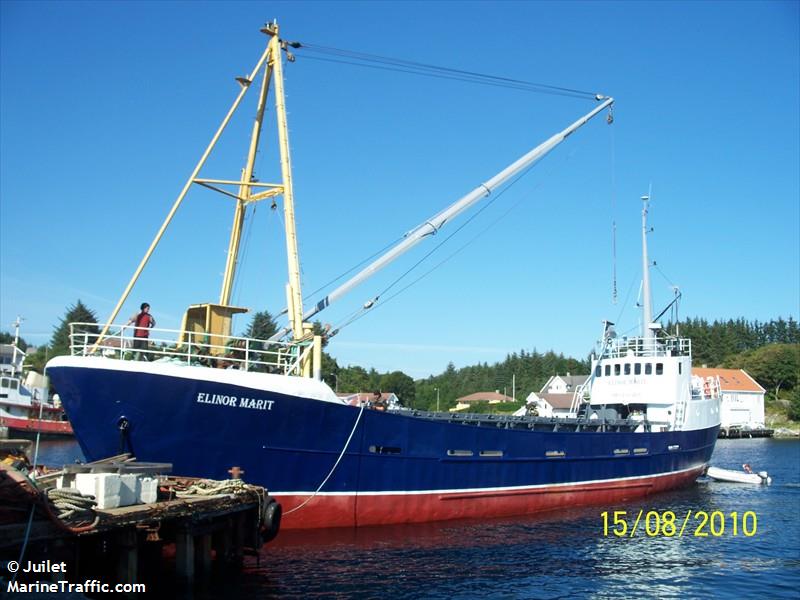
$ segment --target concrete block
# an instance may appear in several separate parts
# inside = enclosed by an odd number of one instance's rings
[[[75,488],[85,495],[90,495],[95,496],[98,509],[115,508],[120,505],[121,481],[119,474],[107,473],[78,473],[75,477]]]
[[[158,493],[158,483],[159,481],[157,477],[140,477],[137,482],[137,502],[142,503],[151,503],[156,502]]]
[[[135,474],[122,474],[120,477],[120,506],[129,506],[138,503],[138,483],[139,475]]]

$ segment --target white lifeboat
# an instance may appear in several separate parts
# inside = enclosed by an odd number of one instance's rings
[[[742,471],[733,470],[716,467],[709,467],[706,473],[707,476],[715,480],[734,483],[742,483],[771,485],[772,479],[765,470],[757,473],[752,471],[749,465],[745,464]]]

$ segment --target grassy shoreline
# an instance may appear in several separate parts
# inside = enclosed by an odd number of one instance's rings
[[[800,437],[800,422],[791,420],[788,415],[788,404],[784,401],[771,401],[767,400],[765,408],[765,423],[767,427],[774,430],[775,432],[773,437],[791,438],[796,437]]]

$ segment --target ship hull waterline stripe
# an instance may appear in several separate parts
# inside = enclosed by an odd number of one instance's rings
[[[608,506],[691,485],[706,468],[705,464],[694,468],[662,475],[637,478],[633,482],[629,478],[593,484],[575,484],[568,486],[545,486],[524,490],[512,490],[506,493],[491,492],[468,495],[457,493],[447,495],[438,493],[406,494],[400,502],[397,494],[386,493],[369,495],[359,493],[350,495],[319,495],[308,500],[308,495],[282,495],[276,492],[270,492],[283,505],[284,515],[281,525],[282,530],[295,530],[325,528],[391,525],[463,519],[489,519],[522,516],[595,505]],[[294,509],[306,503],[301,510]]]
[[[319,491],[316,495],[321,496],[393,496],[459,494],[482,495],[488,493],[514,493],[557,488],[568,488],[578,486],[605,484],[628,481],[660,478],[687,473],[705,467],[701,464],[684,469],[663,473],[648,475],[573,482],[503,487],[464,489],[389,491],[328,492]],[[306,491],[275,491],[271,490],[270,493],[279,496],[310,496],[314,492]]]

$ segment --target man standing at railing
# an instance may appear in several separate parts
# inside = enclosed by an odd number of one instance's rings
[[[145,351],[148,350],[149,329],[154,327],[156,323],[155,319],[150,314],[150,305],[146,302],[141,304],[139,313],[131,317],[127,324],[128,325],[134,324],[133,347],[135,351]],[[136,360],[143,358],[147,360],[141,353],[137,352],[135,356]]]

